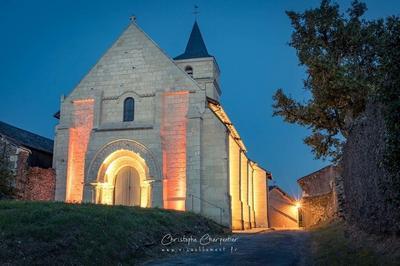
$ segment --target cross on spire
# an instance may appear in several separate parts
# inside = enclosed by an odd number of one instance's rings
[[[194,5],[194,9],[193,13],[195,17],[195,21],[196,19],[197,21],[198,15],[200,12],[198,9],[200,8],[196,5]]]

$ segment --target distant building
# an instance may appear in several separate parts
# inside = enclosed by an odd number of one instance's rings
[[[301,209],[304,227],[312,226],[332,218],[337,214],[338,210],[338,189],[340,189],[336,182],[339,175],[339,170],[337,166],[330,165],[303,177],[297,180],[302,190]]]
[[[55,173],[52,168],[53,148],[53,141],[49,139],[0,121],[0,155],[4,161],[8,162],[10,168],[15,175],[15,181],[14,185],[17,192],[17,198],[29,200],[53,200],[55,188]]]
[[[196,212],[234,229],[245,229],[255,227],[267,227],[267,184],[270,173],[248,158],[247,150],[241,138],[220,103],[220,71],[215,57],[208,53],[197,22],[194,24],[184,53],[172,59],[140,28],[134,20],[68,96],[62,99],[60,112],[55,115],[60,119],[56,129],[54,165],[57,173],[56,200],[71,202],[89,202],[101,204],[153,207]]]
[[[294,198],[289,195],[278,186],[269,186],[269,200],[268,211],[269,223],[270,227],[277,228],[299,228],[299,211],[298,207],[297,202]]]

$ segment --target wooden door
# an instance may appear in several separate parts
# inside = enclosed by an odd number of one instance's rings
[[[120,169],[117,174],[115,183],[114,198],[114,205],[139,206],[140,204],[140,181],[139,176],[136,170],[133,167],[127,166]]]

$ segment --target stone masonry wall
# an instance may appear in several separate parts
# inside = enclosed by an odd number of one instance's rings
[[[377,105],[369,104],[364,114],[355,123],[351,130],[350,135],[344,149],[343,162],[343,171],[345,202],[345,214],[346,220],[367,232],[382,234],[383,233],[389,234],[400,233],[400,205],[394,201],[399,192],[394,189],[392,185],[395,178],[400,178],[400,176],[395,177],[388,174],[382,162],[385,148],[385,126],[381,108]]]
[[[302,214],[303,226],[307,227],[312,226],[335,217],[342,217],[343,203],[344,196],[343,195],[343,185],[341,173],[341,167],[330,165],[298,180],[298,183],[301,187],[303,192],[302,201],[302,209],[301,207]]]
[[[201,213],[206,216],[226,226],[231,227],[230,202],[228,197],[229,189],[228,161],[227,159],[228,155],[227,130],[224,124],[222,124],[211,110],[207,109],[203,115],[202,120],[203,122],[201,130],[201,149],[202,155],[201,160],[201,167],[202,175],[200,189],[200,195],[207,195],[206,199],[198,200],[201,206]]]
[[[23,195],[23,199],[25,200],[46,201],[50,201],[54,200],[55,192],[55,170],[50,168],[49,169],[45,169],[37,167],[33,167],[28,170],[26,179],[25,190]]]
[[[24,185],[26,178],[26,173],[28,168],[27,163],[30,151],[24,148],[19,147],[18,145],[11,141],[6,137],[0,136],[0,149],[1,153],[0,155],[8,164],[9,169],[14,173],[15,177],[13,181],[13,185],[15,188],[16,197],[21,198],[25,189]]]
[[[335,178],[338,174],[338,170],[336,166],[330,165],[309,175],[298,180],[298,182],[301,187],[303,192],[303,196],[312,196],[323,195],[328,193],[332,191],[335,182]]]
[[[68,162],[67,179],[67,184],[66,201],[71,202],[82,202],[83,190],[85,162],[85,157],[90,135],[93,125],[93,111],[94,99],[86,99],[84,100],[74,101],[74,108],[73,127],[68,130],[70,131],[69,138]]]
[[[189,92],[187,90],[182,92],[169,92],[164,94],[163,99],[163,106],[161,132],[163,155],[163,169],[164,181],[163,185],[164,209],[185,210],[186,190],[186,140],[187,120],[186,115],[188,111]]]
[[[303,197],[301,202],[302,224],[305,228],[316,225],[320,223],[331,219],[334,217],[336,210],[334,202],[335,202],[334,196],[332,192],[331,192],[324,195],[308,197]]]

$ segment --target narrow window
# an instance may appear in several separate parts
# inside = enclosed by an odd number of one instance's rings
[[[131,97],[129,97],[124,100],[123,115],[123,120],[124,122],[129,121],[133,121],[134,119],[134,104],[135,106],[134,99]]]
[[[193,77],[193,68],[190,66],[186,66],[185,68],[185,72],[192,77]]]

